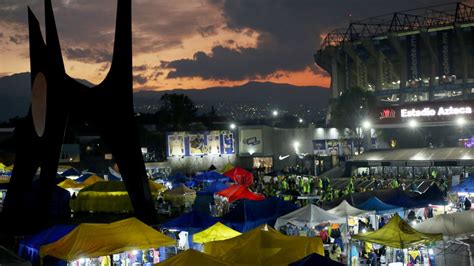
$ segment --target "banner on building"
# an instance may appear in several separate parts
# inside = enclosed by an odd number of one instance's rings
[[[239,153],[242,154],[259,154],[263,152],[262,130],[260,129],[242,129],[239,136],[240,140],[239,145]]]
[[[441,79],[444,76],[450,76],[454,74],[453,53],[453,32],[450,30],[441,31],[437,32],[438,56],[439,67],[438,68],[438,75]]]
[[[407,79],[410,80],[415,80],[421,77],[421,65],[420,42],[420,37],[417,33],[416,35],[407,35],[406,38],[407,63]]]
[[[234,134],[230,131],[204,131],[202,132],[171,132],[167,133],[167,156],[171,157],[174,156],[196,156],[211,155],[234,154]]]

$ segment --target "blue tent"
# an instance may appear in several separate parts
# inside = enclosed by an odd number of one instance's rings
[[[213,193],[201,192],[197,192],[197,195],[194,202],[192,209],[195,211],[201,212],[202,213],[209,214],[211,213],[210,206],[214,201],[214,195]]]
[[[368,199],[368,200],[361,204],[357,205],[357,208],[365,210],[374,211],[376,211],[376,214],[379,215],[387,213],[392,213],[402,211],[404,209],[398,206],[388,204],[384,202],[383,202],[376,197],[372,197]]]
[[[75,179],[76,182],[81,183],[83,182],[88,178],[94,174],[91,173],[86,173],[82,174],[79,178]]]
[[[68,169],[61,174],[61,175],[65,177],[72,176],[80,176],[81,174],[81,172],[74,168],[70,168]]]
[[[174,182],[174,180],[181,179],[181,180],[183,179],[188,180],[188,177],[182,173],[178,172],[176,174],[168,176],[168,178],[167,178],[170,182]]]
[[[223,216],[224,224],[240,232],[246,232],[264,224],[268,224],[273,225],[277,218],[298,209],[296,205],[290,202],[274,197],[259,201],[243,200],[238,202],[237,206],[231,210],[227,214]]]
[[[413,199],[409,196],[402,190],[398,189],[394,189],[392,190],[388,190],[384,193],[376,193],[376,197],[377,197],[382,201],[387,204],[401,207],[410,209],[411,208],[417,208],[424,207],[427,205],[422,202],[418,202]]]
[[[214,171],[208,171],[194,177],[194,180],[201,182],[218,182],[216,181],[223,182],[227,182],[231,181],[230,178],[219,173]]]
[[[40,232],[35,235],[20,241],[19,246],[19,256],[20,256],[32,262],[33,265],[40,265],[40,259],[39,250],[41,246],[52,243],[58,240],[71,231],[77,226],[74,225],[56,225]]]
[[[320,255],[316,253],[313,253],[297,261],[290,264],[288,265],[293,266],[311,266],[316,265],[335,266],[340,266],[344,265],[344,264],[334,261],[329,258]]]
[[[188,231],[193,229],[197,229],[201,231],[211,226],[221,220],[211,216],[207,214],[196,211],[191,211],[191,212],[183,214],[180,216],[163,224],[164,228],[182,230]]]
[[[426,205],[430,204],[435,205],[447,205],[448,203],[446,199],[444,198],[444,194],[446,194],[442,192],[437,185],[432,185],[422,194],[416,197],[416,201],[422,203]]]
[[[213,182],[208,186],[204,188],[202,192],[206,193],[210,193],[212,194],[223,190],[229,187],[227,184],[220,182]]]
[[[474,176],[470,176],[470,177],[466,179],[461,183],[451,188],[451,191],[456,192],[474,193]]]

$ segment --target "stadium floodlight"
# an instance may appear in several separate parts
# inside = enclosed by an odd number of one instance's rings
[[[369,120],[365,120],[364,122],[363,120],[362,126],[365,130],[366,128],[366,130],[371,128],[371,124]]]
[[[277,117],[279,113],[278,110],[273,110],[272,115],[275,117]]]
[[[456,124],[459,126],[464,126],[466,124],[466,120],[462,117],[458,117],[456,120]]]
[[[413,119],[409,121],[408,124],[410,128],[416,128],[418,126],[418,122],[415,120]]]
[[[231,123],[230,126],[229,126],[231,130],[234,130],[236,128],[236,124],[235,123]]]

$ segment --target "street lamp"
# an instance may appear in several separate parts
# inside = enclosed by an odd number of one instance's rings
[[[418,122],[415,120],[413,119],[409,121],[408,124],[410,128],[416,128],[418,126]]]
[[[456,124],[461,127],[465,125],[466,124],[466,120],[462,117],[460,117],[456,119]]]
[[[233,130],[237,127],[236,126],[235,123],[231,123],[230,125],[230,129]]]
[[[366,120],[364,122],[363,120],[362,126],[365,130],[366,128],[366,130],[371,128],[371,124],[370,121]]]
[[[277,117],[279,113],[278,110],[273,110],[272,115],[275,117]]]
[[[293,146],[295,150],[296,152],[300,146],[300,145],[299,141],[294,141]]]

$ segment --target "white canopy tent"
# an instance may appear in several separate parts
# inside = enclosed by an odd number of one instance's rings
[[[280,217],[276,221],[275,225],[275,229],[279,230],[280,227],[290,223],[300,227],[306,226],[311,227],[324,223],[344,223],[346,219],[328,212],[316,206],[316,205],[311,204],[303,207],[297,210]]]
[[[462,212],[458,212],[449,214],[444,214],[438,215],[413,226],[415,229],[423,233],[442,233],[445,240],[446,239],[453,239],[465,236],[469,236],[474,233],[474,211],[466,211]]]
[[[339,205],[327,211],[327,212],[335,215],[339,217],[344,218],[354,216],[358,216],[360,215],[374,213],[373,211],[362,210],[354,207],[351,205],[345,200],[343,200]]]

